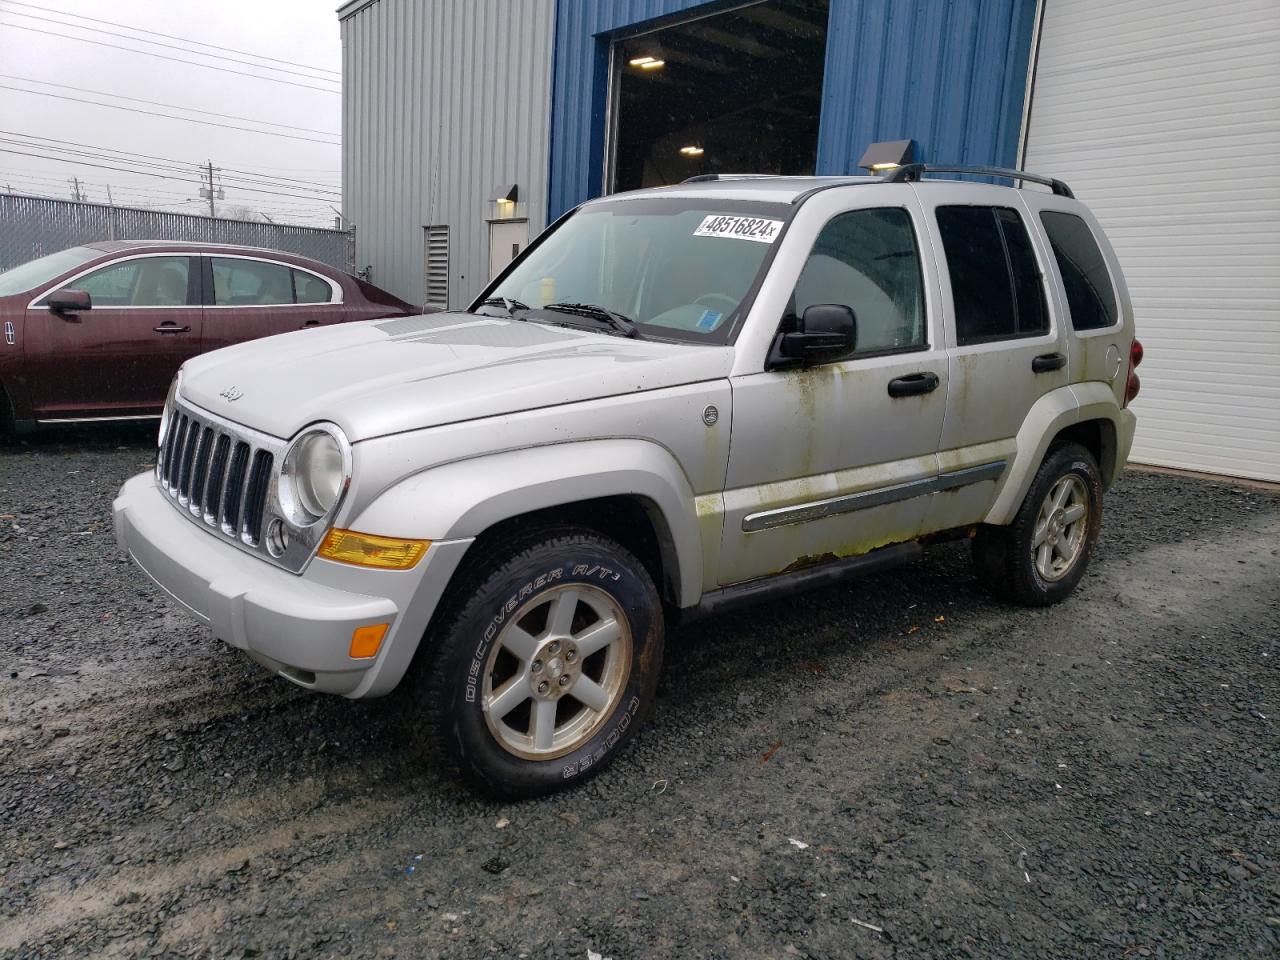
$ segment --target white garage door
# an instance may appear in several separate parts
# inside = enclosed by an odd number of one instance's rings
[[[1096,213],[1117,250],[1132,295],[1139,337],[1146,348],[1133,461],[1280,481],[1280,0],[1045,0],[1024,164],[1026,169],[1064,179]]]

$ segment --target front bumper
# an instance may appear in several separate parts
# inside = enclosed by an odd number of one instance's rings
[[[178,512],[148,472],[126,481],[112,507],[117,542],[151,579],[186,611],[211,628],[215,636],[240,649],[262,665],[304,687],[355,698],[386,694],[398,683],[407,668],[447,584],[471,541],[461,540],[433,543],[419,565],[408,571],[371,570],[314,558],[301,575],[294,575],[222,541]],[[376,657],[359,661],[348,656],[352,633],[358,626],[391,623]]]

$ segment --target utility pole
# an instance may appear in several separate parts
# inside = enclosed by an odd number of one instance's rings
[[[108,183],[106,186],[106,191],[108,199],[108,206],[114,206],[112,197],[110,184]]]
[[[210,160],[207,164],[199,167],[202,183],[199,191],[201,198],[208,197],[209,207],[208,215],[212,218],[216,216],[215,199],[224,199],[225,195],[224,191],[219,187],[215,192],[214,181],[214,172],[220,172],[220,168],[215,168]]]

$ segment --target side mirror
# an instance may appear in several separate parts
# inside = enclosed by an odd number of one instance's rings
[[[856,318],[852,309],[846,305],[836,304],[814,304],[805,309],[798,330],[780,333],[777,352],[783,358],[809,364],[830,362],[850,354],[856,347]]]
[[[46,305],[55,313],[71,313],[92,309],[92,302],[90,294],[86,291],[71,289],[62,289],[51,294],[46,301]]]

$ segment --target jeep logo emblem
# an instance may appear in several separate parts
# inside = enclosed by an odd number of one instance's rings
[[[229,402],[234,402],[243,396],[243,392],[233,385],[225,390],[220,392],[219,396],[223,397]]]

